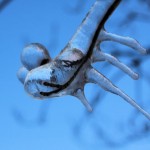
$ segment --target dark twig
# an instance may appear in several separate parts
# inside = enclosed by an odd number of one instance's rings
[[[2,2],[0,2],[0,11],[2,11],[9,3],[13,1],[14,0],[2,0]]]

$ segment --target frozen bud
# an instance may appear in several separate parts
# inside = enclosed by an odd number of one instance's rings
[[[17,75],[18,79],[24,84],[25,79],[29,71],[24,67],[22,67],[18,70]]]
[[[48,50],[42,45],[38,43],[32,43],[28,45],[23,49],[23,50],[21,54],[21,60],[24,66],[29,70],[31,70],[35,68],[45,64],[49,62],[51,59],[49,55]]]

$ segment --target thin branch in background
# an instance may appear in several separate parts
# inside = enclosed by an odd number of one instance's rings
[[[94,125],[95,133],[97,138],[102,140],[107,147],[115,148],[120,146],[123,144],[119,143],[117,142],[119,141],[114,141],[114,139],[101,127],[99,126],[101,125],[95,125],[97,124]]]
[[[148,23],[150,20],[149,21],[150,15],[148,14],[147,14],[139,12],[137,12],[133,11],[129,13],[125,16],[125,20],[124,18],[122,22],[121,21],[119,25],[120,25],[121,27],[129,24],[132,25],[130,24],[136,21],[144,22]]]
[[[7,6],[8,6],[9,3],[13,1],[11,0],[4,0],[0,1],[0,12]]]
[[[60,28],[59,23],[55,22],[54,22],[50,24],[50,33],[48,47],[50,54],[51,52],[55,53],[58,45],[59,45],[59,38]]]
[[[96,130],[96,132],[95,132],[98,137],[104,141],[107,147],[116,148],[122,147],[127,145],[128,144],[136,141],[141,140],[141,139],[149,136],[149,132],[148,134],[147,129],[150,131],[149,128],[150,130],[150,126],[144,126],[144,128],[138,131],[132,133],[128,135],[124,138],[123,139],[118,141],[119,140],[114,141],[112,137],[110,135],[106,134],[106,130],[105,132],[101,127],[97,126],[97,127],[98,128],[94,127]]]
[[[64,6],[64,9],[67,13],[73,15],[71,14],[76,14],[76,15],[81,13],[84,8],[86,4],[86,1],[80,0],[78,0],[75,5],[71,6],[68,6],[70,5],[66,3]],[[73,2],[72,0],[71,3]]]
[[[48,113],[50,109],[49,110],[50,106],[50,102],[48,101],[44,103],[40,106],[39,115],[37,117],[37,121],[38,125],[42,125],[46,123],[48,119]]]
[[[144,72],[144,75],[142,76],[146,80],[147,84],[149,84],[150,87],[150,73],[148,71],[145,71],[145,70],[143,71]],[[143,76],[144,76],[144,77]]]
[[[140,2],[142,4],[146,4],[147,7],[150,8],[150,0],[138,0],[138,2]]]
[[[138,22],[138,21],[140,22],[149,23],[150,19],[148,18],[150,18],[150,14],[149,13],[145,13],[140,10],[136,11],[138,10],[134,11],[129,11],[129,12],[125,17],[123,20],[123,21],[120,22],[119,26],[122,26],[120,27],[130,24],[130,25],[134,22]],[[149,11],[150,5],[150,0],[137,0],[137,2],[139,5],[143,4],[141,5],[146,5],[148,7],[148,11]],[[128,3],[127,1],[126,3]]]
[[[111,55],[112,55],[118,58],[121,57],[134,57],[135,55],[135,53],[131,51],[129,51],[125,49],[125,50],[120,51],[118,50],[112,50]]]
[[[50,104],[49,102],[44,102],[46,103],[42,103],[39,109],[37,117],[34,119],[29,120],[27,116],[24,116],[22,112],[17,109],[16,108],[12,109],[12,114],[14,118],[16,121],[17,122],[22,125],[27,126],[36,126],[43,125],[47,122],[47,118],[48,112],[50,109],[49,110]]]

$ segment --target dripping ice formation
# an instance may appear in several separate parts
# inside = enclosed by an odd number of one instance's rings
[[[107,32],[104,28],[105,23],[111,14],[117,7],[122,0],[97,0],[92,7],[86,17],[81,24],[72,38],[64,49],[60,53],[55,59],[51,59],[49,54],[45,47],[40,44],[36,43],[32,43],[25,47],[21,55],[21,59],[23,66],[18,72],[17,75],[19,79],[24,85],[25,91],[35,98],[41,99],[60,96],[65,95],[71,95],[77,97],[84,105],[88,111],[92,111],[92,108],[86,99],[84,92],[84,88],[85,84],[90,83],[98,84],[102,88],[107,91],[120,96],[126,101],[138,110],[150,120],[150,115],[143,109],[131,98],[121,90],[117,87],[108,79],[103,75],[92,67],[91,64],[95,62],[107,61],[109,63],[117,67],[132,78],[134,79],[138,79],[138,74],[136,73],[130,68],[121,62],[113,56],[104,52],[100,48],[100,44],[104,41],[113,41],[130,47],[138,52],[142,54],[146,54],[146,50],[133,38],[120,36],[112,33]]]

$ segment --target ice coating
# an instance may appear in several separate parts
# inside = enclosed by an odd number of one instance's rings
[[[60,53],[55,59],[51,60],[47,51],[42,52],[40,51],[34,51],[34,48],[40,45],[32,45],[26,48],[26,51],[23,50],[21,57],[22,62],[24,66],[29,72],[20,71],[18,77],[24,85],[25,90],[31,95],[36,98],[48,98],[56,96],[71,95],[76,97],[87,107],[88,111],[92,111],[92,108],[85,97],[84,92],[84,87],[86,83],[92,83],[97,84],[105,90],[114,94],[118,95],[138,110],[150,120],[150,115],[143,109],[131,98],[125,93],[117,87],[108,79],[98,71],[91,67],[91,64],[95,62],[107,61],[109,63],[117,67],[125,73],[134,79],[138,79],[138,74],[136,73],[130,68],[121,62],[116,58],[106,53],[100,49],[100,44],[104,41],[113,41],[130,47],[143,54],[146,54],[146,50],[134,39],[129,37],[125,37],[110,33],[105,31],[103,27],[108,18],[113,11],[117,6],[121,0],[97,0],[79,27],[77,31],[64,49]],[[47,58],[50,60],[48,62],[40,63]],[[38,47],[37,49],[42,49]]]

